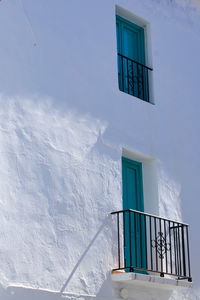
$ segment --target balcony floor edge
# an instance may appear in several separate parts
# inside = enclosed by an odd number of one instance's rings
[[[187,280],[179,280],[175,278],[165,277],[161,277],[154,275],[144,274],[140,274],[131,272],[127,273],[126,272],[123,272],[119,273],[115,273],[111,274],[111,278],[113,282],[117,283],[125,283],[133,285],[138,285],[145,286],[158,287],[162,289],[169,289],[171,290],[183,288],[192,288],[193,284]]]

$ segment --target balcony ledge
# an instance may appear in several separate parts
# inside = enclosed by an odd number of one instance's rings
[[[112,281],[116,283],[125,283],[133,285],[157,287],[164,289],[172,290],[176,289],[185,288],[192,288],[192,283],[187,281],[188,280],[179,280],[175,278],[165,277],[161,277],[153,275],[140,274],[136,273],[128,273],[123,272],[119,273],[112,273],[111,276]]]

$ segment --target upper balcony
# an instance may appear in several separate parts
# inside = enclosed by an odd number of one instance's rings
[[[149,72],[153,70],[153,69],[146,66],[145,65],[125,56],[119,53],[118,54],[118,71],[119,89],[124,92],[139,98],[147,102],[150,102],[149,83]]]
[[[124,210],[112,212],[116,226],[116,234],[117,232],[116,243],[118,256],[116,262],[113,272],[131,272],[149,275],[157,275],[162,277],[173,278],[179,281],[184,280],[192,281],[190,266],[189,240],[188,233],[188,224],[181,223],[179,222],[134,210],[130,209],[128,210]]]

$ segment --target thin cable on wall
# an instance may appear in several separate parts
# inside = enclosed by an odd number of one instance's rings
[[[31,34],[33,38],[34,42],[33,45],[34,47],[38,45],[36,35],[33,29],[33,27],[27,13],[26,12],[24,5],[23,0],[20,0],[21,5],[25,18],[31,32]]]

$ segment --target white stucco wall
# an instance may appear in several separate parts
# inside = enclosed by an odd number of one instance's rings
[[[1,0],[0,5],[0,34],[1,38],[0,57],[0,201],[0,299],[6,300],[41,299],[117,299],[116,288],[112,288],[110,272],[116,262],[115,228],[109,213],[122,207],[121,186],[121,157],[124,152],[128,157],[137,158],[144,163],[144,190],[146,211],[189,223],[194,288],[184,291],[181,295],[176,292],[167,294],[168,299],[200,299],[199,282],[199,200],[200,191],[199,178],[200,160],[199,125],[199,101],[200,1],[174,0],[58,0]],[[149,62],[153,68],[153,91],[155,106],[118,91],[115,20],[115,4],[146,20],[151,47],[149,55]],[[133,290],[132,299],[136,297]]]

